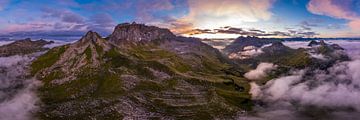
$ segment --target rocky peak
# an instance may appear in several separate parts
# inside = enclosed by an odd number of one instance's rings
[[[127,23],[123,23],[116,26],[114,31],[109,37],[109,41],[114,43],[117,44],[132,42],[147,42],[158,39],[166,39],[175,37],[175,35],[167,29],[155,27],[156,26],[149,26],[142,24],[133,23],[131,24]]]
[[[320,45],[327,45],[324,40],[320,40]]]
[[[327,46],[328,44],[324,42],[326,41],[322,40],[321,40],[318,42],[314,40],[313,40],[307,45],[311,47],[316,46],[320,46],[318,45],[323,46]]]
[[[101,56],[107,51],[112,48],[112,44],[103,38],[97,33],[92,31],[89,31],[79,40],[74,43],[69,44],[57,47],[50,50],[42,56],[46,56],[44,59],[40,59],[40,61],[35,61],[32,66],[41,66],[39,67],[34,67],[39,69],[32,70],[32,73],[38,73],[39,78],[45,79],[46,74],[50,73],[55,71],[61,73],[65,78],[52,81],[57,84],[61,84],[67,81],[74,80],[81,69],[86,68],[98,68],[102,62]],[[49,62],[45,58],[49,58],[48,57],[55,60]],[[46,63],[48,62],[45,67],[42,63]]]
[[[286,46],[281,42],[275,42],[273,43],[271,44],[273,45],[264,48],[263,50],[266,52],[270,53],[274,53],[279,52],[277,53],[285,52],[291,50],[290,48]]]
[[[88,31],[81,39],[74,44],[75,45],[75,49],[82,48],[89,46],[93,47],[98,46],[102,47],[107,50],[111,46],[108,41],[107,41],[101,37],[98,33],[92,31]]]
[[[320,44],[320,43],[314,40],[313,40],[307,45],[311,47],[312,46],[316,46]]]
[[[91,42],[96,43],[100,41],[98,40],[102,38],[101,37],[98,33],[91,31],[89,31],[85,34],[86,35],[82,37],[78,42],[83,43]]]
[[[322,47],[320,48],[325,48],[333,50],[344,50],[344,48],[343,48],[337,44],[329,44],[327,43],[323,40],[321,40],[318,42],[314,40],[313,40],[307,45],[311,47],[318,46]]]

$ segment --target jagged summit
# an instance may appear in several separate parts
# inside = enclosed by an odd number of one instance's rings
[[[326,44],[324,40],[321,40],[318,42],[314,40],[313,40],[307,45],[311,47],[320,45],[324,46],[328,44],[327,43]]]
[[[127,23],[123,23],[116,26],[113,33],[109,36],[109,41],[110,41],[116,44],[124,43],[129,42],[146,42],[158,39],[166,39],[175,37],[175,36],[170,30],[153,26],[149,26],[142,24],[133,23],[131,24]]]
[[[264,52],[270,54],[281,54],[287,52],[293,52],[293,50],[287,46],[286,46],[281,42],[275,42],[270,45],[272,46],[264,47],[263,50]]]
[[[321,46],[319,47],[326,47],[330,49],[337,50],[344,50],[344,48],[343,48],[337,44],[329,44],[324,41],[325,40],[320,40],[319,42],[314,40],[312,40],[308,45],[308,46],[313,47],[319,46],[317,47]]]
[[[109,42],[102,38],[97,32],[89,31],[81,38],[81,39],[74,44],[77,48],[86,47],[90,45],[92,47],[97,47],[95,46],[99,47],[99,46],[106,49],[109,49],[110,45],[111,46]]]
[[[92,41],[90,42],[95,42],[96,43],[99,39],[103,38],[97,33],[92,31],[88,31],[78,42],[84,43],[87,42]]]

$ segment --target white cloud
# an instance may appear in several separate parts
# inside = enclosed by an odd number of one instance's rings
[[[34,56],[18,56],[4,57],[0,57],[0,115],[0,120],[29,120],[33,118],[33,114],[38,107],[36,104],[38,102],[38,98],[35,92],[36,88],[39,84],[39,81],[31,78],[26,77],[28,74],[27,69],[27,65],[33,60]]]
[[[358,86],[360,86],[360,58],[355,56],[360,54],[350,54],[354,59],[350,61],[338,63],[326,70],[312,70],[306,69],[296,72],[289,73],[290,75],[277,78],[270,81],[265,86],[260,86],[253,82],[251,86],[250,92],[254,99],[262,101],[266,103],[265,106],[257,109],[258,111],[256,119],[275,118],[284,118],[284,112],[287,112],[285,119],[289,118],[306,119],[313,118],[313,116],[307,116],[304,112],[320,110],[327,110],[326,114],[316,114],[317,118],[322,119],[322,118],[345,119],[359,119],[360,103],[360,90]],[[352,48],[357,45],[351,44],[347,41],[337,41],[335,42],[350,46],[341,46],[347,49],[349,53],[353,53],[348,49],[359,51],[360,47]],[[355,111],[348,111],[347,108],[353,108]],[[314,106],[308,109],[307,106]]]
[[[268,72],[277,68],[277,65],[275,65],[271,63],[260,63],[255,70],[252,70],[244,74],[244,75],[247,79],[254,80],[258,80],[262,79],[266,77]]]
[[[327,60],[323,54],[318,54],[310,53],[310,56],[317,59],[323,60]]]
[[[274,0],[216,0],[208,0],[204,1],[200,0],[189,0],[189,14],[178,21],[188,23],[192,23],[195,28],[206,29],[211,29],[218,28],[226,26],[241,26],[242,22],[257,22],[261,20],[269,20],[273,14],[269,10],[272,6]]]
[[[254,46],[247,46],[243,48],[243,50],[236,53],[231,53],[229,56],[230,59],[247,59],[252,57],[257,56],[265,52],[262,51],[262,48],[258,48]]]

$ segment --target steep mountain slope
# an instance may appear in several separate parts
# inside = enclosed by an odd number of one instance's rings
[[[139,24],[120,24],[115,28],[114,33],[107,38],[108,40],[102,38],[95,32],[88,32],[85,36],[75,43],[54,48],[50,50],[32,63],[32,74],[41,80],[44,84],[39,90],[40,96],[43,103],[38,115],[42,119],[116,119],[120,118],[131,119],[152,119],[156,118],[167,119],[199,119],[230,118],[243,111],[251,109],[250,95],[248,94],[249,86],[247,82],[241,77],[242,71],[236,67],[232,67],[231,62],[222,56],[220,52],[196,39],[189,38],[177,37],[167,30],[151,26],[147,26]]]

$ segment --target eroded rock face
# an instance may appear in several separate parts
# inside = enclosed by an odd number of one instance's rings
[[[175,35],[171,33],[168,29],[159,28],[154,26],[147,26],[143,24],[138,24],[134,23],[130,24],[128,23],[124,23],[116,26],[114,31],[109,37],[109,41],[119,45],[122,43],[126,43],[131,42],[129,43],[144,42],[148,42],[153,40],[162,39],[166,39],[175,37]]]
[[[15,55],[23,55],[47,50],[49,48],[44,48],[45,45],[53,43],[53,41],[46,41],[41,39],[41,40],[32,41],[30,38],[26,38],[28,39],[20,40],[16,41],[12,43],[6,45],[0,46],[0,57],[5,57]]]

